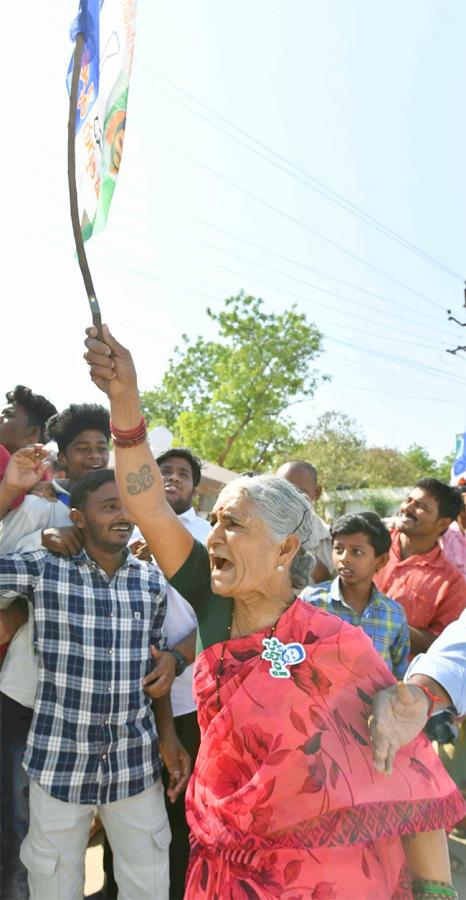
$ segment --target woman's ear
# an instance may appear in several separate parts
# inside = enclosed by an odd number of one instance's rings
[[[285,567],[289,567],[292,561],[301,546],[300,538],[295,534],[289,534],[281,543],[279,549],[279,553],[277,561],[277,565],[282,565]]]

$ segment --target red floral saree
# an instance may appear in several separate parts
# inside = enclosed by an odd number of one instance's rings
[[[398,754],[392,776],[381,775],[373,769],[366,725],[372,694],[395,680],[365,634],[337,618],[298,600],[282,616],[274,633],[282,643],[301,642],[307,658],[289,668],[289,677],[270,677],[271,663],[262,657],[265,631],[227,642],[220,681],[220,712],[217,707],[216,681],[223,644],[215,644],[203,651],[196,662],[195,687],[202,741],[195,768],[187,793],[187,818],[191,829],[192,853],[184,898],[191,900],[300,900],[380,900],[411,897],[400,834],[450,827],[465,814],[464,802],[423,734]]]

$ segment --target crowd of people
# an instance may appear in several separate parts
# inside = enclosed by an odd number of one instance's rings
[[[461,720],[466,711],[466,493],[432,478],[422,478],[410,491],[395,520],[386,522],[370,511],[340,516],[328,526],[313,509],[321,490],[311,461],[289,460],[274,474],[243,473],[231,481],[216,498],[209,523],[195,512],[193,497],[201,479],[201,462],[188,448],[172,447],[155,459],[147,442],[133,359],[104,326],[102,335],[89,328],[86,355],[92,379],[111,405],[74,404],[59,413],[49,401],[21,385],[8,392],[0,423],[0,900],[80,900],[84,894],[84,861],[91,831],[105,829],[103,897],[204,900],[347,900],[455,897],[446,834],[466,825],[465,743]],[[455,746],[436,752],[431,739],[440,735],[439,724],[459,733]],[[110,440],[115,453],[115,470],[108,468]],[[43,444],[56,442],[56,458]]]

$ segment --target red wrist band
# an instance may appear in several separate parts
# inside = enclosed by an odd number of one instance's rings
[[[141,435],[146,433],[146,425],[144,417],[141,417],[141,420],[136,428],[128,430],[117,429],[112,420],[110,420],[110,427],[113,437],[123,441],[129,441],[141,437]]]
[[[125,449],[133,447],[144,442],[146,438],[147,431],[144,417],[142,417],[138,426],[133,429],[125,431],[116,428],[113,424],[112,420],[110,420],[110,425],[114,446]]]
[[[419,687],[424,693],[429,701],[428,715],[430,716],[435,703],[445,703],[444,698],[434,694],[427,686],[423,685],[416,684],[416,687]]]

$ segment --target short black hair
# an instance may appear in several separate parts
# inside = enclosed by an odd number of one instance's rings
[[[335,520],[330,527],[330,534],[332,539],[332,543],[339,534],[352,535],[361,532],[366,535],[377,556],[387,553],[390,549],[391,543],[391,538],[388,529],[380,517],[374,511],[365,511],[355,514],[346,514]]]
[[[102,405],[94,404],[71,404],[67,409],[53,416],[47,423],[46,433],[47,439],[56,441],[59,451],[64,451],[80,433],[86,430],[93,430],[98,431],[105,435],[108,443],[110,439],[110,414]]]
[[[174,457],[179,457],[185,459],[191,466],[193,482],[193,486],[197,487],[201,479],[201,473],[202,463],[200,459],[191,452],[188,448],[180,447],[174,447],[169,449],[157,457],[156,461],[159,466],[168,460]]]
[[[415,486],[424,490],[432,496],[436,500],[438,507],[438,518],[446,517],[455,521],[463,509],[463,504],[461,494],[456,486],[452,486],[435,478],[429,477],[418,480]]]
[[[97,491],[102,485],[115,481],[115,473],[113,469],[100,469],[90,473],[82,478],[73,486],[70,496],[70,508],[73,508],[82,510],[85,506],[88,495]]]
[[[6,393],[6,398],[9,404],[15,402],[25,410],[29,425],[39,427],[40,431],[40,441],[43,442],[45,435],[45,424],[50,417],[57,413],[56,407],[49,401],[44,396],[33,393],[31,389],[22,385],[17,385],[14,389]]]

